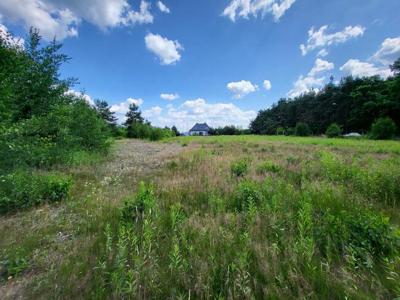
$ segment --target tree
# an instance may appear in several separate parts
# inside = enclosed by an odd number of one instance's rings
[[[175,125],[173,126],[172,126],[171,130],[174,132],[175,136],[180,136],[180,133]]]
[[[335,137],[339,137],[341,134],[341,129],[339,125],[335,123],[332,123],[327,129],[325,133],[327,137],[331,138]]]
[[[375,121],[372,125],[371,130],[371,138],[376,139],[392,139],[395,134],[397,130],[396,126],[392,119],[391,119],[387,117],[385,118],[380,118]]]
[[[308,124],[307,124],[303,122],[300,122],[296,124],[295,130],[295,134],[298,136],[309,136],[310,134],[310,130]]]
[[[393,63],[394,64],[390,66],[391,71],[397,76],[399,76],[400,74],[400,58],[399,58]]]
[[[112,129],[116,127],[117,118],[115,117],[115,113],[111,111],[111,108],[105,100],[96,99],[95,102],[95,108],[97,112],[100,116],[109,126]]]
[[[124,123],[124,125],[128,127],[133,125],[136,123],[142,124],[144,121],[143,117],[141,115],[141,111],[140,113],[139,108],[135,103],[131,103],[129,107],[129,109],[125,116],[126,116],[127,119],[126,120]]]

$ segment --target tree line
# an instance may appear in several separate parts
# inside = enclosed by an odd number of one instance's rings
[[[258,116],[250,123],[250,129],[253,134],[279,134],[318,135],[326,133],[329,127],[336,126],[344,133],[357,132],[362,134],[371,133],[372,137],[388,137],[384,133],[390,133],[389,137],[393,136],[400,127],[400,58],[391,67],[394,76],[384,79],[377,76],[359,78],[345,77],[339,83],[335,84],[332,76],[329,83],[320,91],[311,91],[294,98],[282,98],[270,108],[259,111]]]

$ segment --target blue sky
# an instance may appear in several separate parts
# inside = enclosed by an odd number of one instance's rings
[[[260,109],[267,108],[282,97],[295,96],[313,88],[318,90],[333,75],[336,81],[346,75],[362,76],[377,75],[384,77],[391,75],[388,67],[400,54],[400,0],[334,0],[330,1],[310,0],[184,0],[143,1],[137,0],[1,0],[0,5],[0,30],[7,30],[18,36],[24,37],[30,25],[39,28],[45,39],[50,39],[55,35],[64,44],[63,51],[73,59],[62,68],[62,76],[73,76],[79,78],[80,84],[73,89],[77,91],[84,91],[88,100],[98,98],[107,100],[122,120],[129,103],[138,103],[146,118],[160,126],[176,124],[180,130],[186,130],[196,122],[208,122],[212,127],[231,124],[246,127]]]

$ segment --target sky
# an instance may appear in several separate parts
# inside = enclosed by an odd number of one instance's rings
[[[348,75],[357,77],[377,75],[385,78],[391,75],[389,65],[400,56],[400,0],[211,0],[161,0],[0,0],[0,33],[10,31],[19,43],[24,39],[31,25],[39,29],[45,43],[55,37],[63,44],[62,52],[71,57],[70,61],[62,67],[61,77],[77,77],[80,83],[72,88],[71,93],[82,93],[89,102],[98,99],[106,99],[122,123],[130,102],[139,105],[144,117],[157,126],[177,126],[180,131],[187,131],[197,122],[206,122],[213,127],[231,125],[247,128],[260,109],[266,109],[281,98],[294,97],[311,90],[319,90],[333,75],[335,82]]]

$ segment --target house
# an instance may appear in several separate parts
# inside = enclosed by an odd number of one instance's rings
[[[194,135],[206,136],[210,134],[209,133],[211,129],[206,123],[196,123],[189,132],[189,135],[193,136]]]

